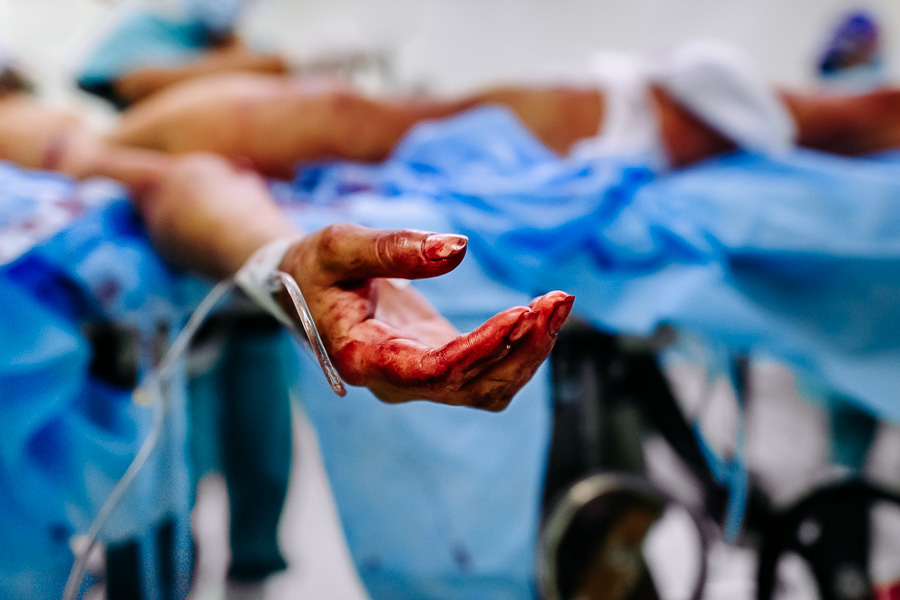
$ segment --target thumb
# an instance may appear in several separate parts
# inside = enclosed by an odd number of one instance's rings
[[[434,233],[412,230],[382,230],[347,224],[336,224],[319,231],[318,252],[321,267],[337,281],[386,277],[411,279],[433,277],[449,272],[459,264],[464,257],[468,239],[463,235]]]

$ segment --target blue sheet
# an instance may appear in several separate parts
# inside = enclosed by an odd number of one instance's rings
[[[299,396],[315,430],[351,555],[371,598],[401,600],[477,598],[488,600],[517,600],[536,597],[534,570],[544,466],[549,442],[551,412],[548,368],[543,367],[503,414],[422,403],[386,406],[366,391],[351,388],[346,399],[334,398],[313,361],[303,361]],[[408,165],[400,160],[392,160],[377,168],[348,164],[305,168],[293,184],[272,183],[272,191],[293,220],[308,231],[342,220],[380,228],[410,227],[432,231],[454,231],[459,227],[447,207],[436,201],[428,165]],[[471,252],[454,273],[415,284],[428,300],[461,331],[470,331],[500,310],[529,303],[532,295],[497,281]],[[515,170],[553,155],[525,135],[510,139],[502,158]],[[465,144],[447,146],[459,150],[459,161],[471,158],[471,167],[490,173],[473,138],[474,151]],[[467,122],[457,121],[444,133],[467,138],[476,131],[459,131]]]
[[[272,190],[299,225],[311,230],[336,221],[351,221],[374,227],[411,227],[439,231],[461,231],[470,237],[470,252],[457,273],[414,284],[462,330],[469,330],[493,312],[555,288],[576,294],[575,312],[602,329],[644,336],[666,323],[725,352],[774,355],[791,364],[800,375],[845,394],[880,417],[900,419],[895,393],[900,385],[900,186],[899,155],[850,160],[802,150],[776,161],[740,152],[662,175],[643,165],[554,156],[503,109],[491,107],[414,128],[384,164],[328,163],[302,166],[291,184],[274,183]],[[353,559],[372,598],[532,598],[535,537],[549,422],[549,387],[543,370],[503,414],[489,415],[428,405],[385,406],[355,389],[346,400],[332,397],[310,361],[302,377],[302,401],[316,430]]]
[[[495,312],[555,287],[576,293],[576,310],[601,328],[643,335],[666,323],[734,348],[774,354],[882,416],[897,419],[900,413],[891,395],[897,389],[898,237],[896,159],[843,159],[802,151],[777,161],[739,153],[662,176],[641,165],[559,159],[533,139],[508,112],[488,108],[416,128],[386,163],[377,166],[342,163],[305,167],[292,185],[273,183],[273,190],[299,224],[310,230],[334,221],[352,221],[376,227],[407,227],[468,233],[472,249],[458,272],[416,285],[462,330],[469,330]],[[331,394],[312,360],[302,362],[303,403],[317,432],[352,555],[373,598],[533,598],[533,554],[550,412],[547,371],[542,369],[506,412],[497,415],[420,403],[388,407],[360,389],[341,400]],[[0,489],[4,506],[5,569],[40,567],[30,589],[54,589],[60,582],[42,580],[54,561],[66,564],[61,540],[71,532],[56,517],[83,524],[98,499],[79,496],[76,466],[99,454],[98,489],[107,490],[146,427],[147,413],[113,394],[114,428],[99,427],[89,398],[107,398],[83,377],[87,353],[80,327],[84,314],[116,317],[148,335],[157,321],[177,318],[184,295],[176,276],[157,259],[123,199],[114,194],[42,245],[7,263],[0,273],[0,295],[22,320],[2,323],[3,352],[0,397],[10,415],[9,437],[0,446]],[[98,437],[63,464],[42,450],[70,442],[77,424]],[[20,413],[16,401],[22,362],[36,365],[35,403]],[[32,180],[5,166],[0,191],[20,189]],[[49,176],[42,185],[56,195],[83,188]],[[67,378],[42,377],[38,372],[69,373]],[[24,211],[21,200],[0,203]],[[49,490],[33,503],[34,490]]]
[[[92,352],[85,327],[108,322],[134,333],[140,377],[148,371],[159,326],[177,327],[199,290],[157,258],[121,187],[106,182],[76,183],[56,175],[24,170],[0,162],[0,240],[0,302],[7,316],[0,320],[0,409],[3,413],[0,464],[0,599],[59,598],[72,563],[69,536],[84,533],[136,452],[152,421],[151,408],[134,403],[130,392],[93,375],[91,367]],[[173,518],[177,548],[189,554],[189,512],[191,495],[186,470],[183,385],[177,379],[172,386],[172,408],[161,446],[103,533],[103,541],[136,540],[153,556],[152,524]],[[188,559],[176,566],[175,577],[184,584],[189,579],[191,563]],[[156,586],[160,583],[150,576],[145,585]]]
[[[402,405],[385,405],[365,390],[350,387],[346,398],[335,397],[326,383],[316,362],[312,359],[300,361],[299,398],[317,434],[323,460],[353,560],[372,599],[402,600],[478,598],[488,600],[518,600],[534,597],[534,561],[545,456],[548,445],[551,413],[548,370],[543,367],[504,413],[497,414],[419,402]],[[292,218],[309,230],[338,221],[354,222],[373,227],[414,227],[435,231],[451,231],[453,223],[441,212],[415,198],[388,198],[359,191],[334,203],[274,185]],[[457,270],[444,277],[418,282],[416,287],[462,331],[471,330],[498,311],[529,302],[530,296],[493,281],[475,259],[468,256]]]
[[[576,295],[575,310],[600,328],[645,336],[664,323],[724,345],[735,352],[768,353],[791,364],[799,372],[857,401],[881,417],[900,420],[900,404],[893,398],[900,384],[900,240],[900,174],[895,156],[848,159],[800,149],[778,160],[746,153],[731,154],[662,176],[638,165],[578,158],[560,159],[541,146],[509,112],[495,106],[415,128],[384,165],[338,164],[302,169],[294,186],[314,198],[337,198],[346,203],[360,193],[381,197],[386,207],[401,200],[414,200],[445,216],[452,228],[470,236],[470,252],[493,279],[530,294],[560,288]]]

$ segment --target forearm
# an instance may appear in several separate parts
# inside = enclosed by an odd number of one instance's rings
[[[251,72],[273,74],[286,74],[289,68],[285,60],[276,55],[262,54],[249,51],[225,50],[211,53],[194,61],[182,65],[141,67],[123,75],[115,82],[116,93],[129,102],[136,102],[169,86],[205,76],[234,72]]]
[[[230,275],[237,271],[256,249],[280,237],[298,236],[301,232],[290,223],[269,195],[263,181],[253,173],[236,171],[228,164],[213,157],[195,157],[180,161],[158,186],[143,196],[142,208],[152,235],[154,231],[170,257],[182,264],[216,277]]]
[[[132,200],[159,252],[180,266],[216,278],[233,274],[257,248],[280,237],[300,235],[300,231],[290,223],[269,195],[263,180],[254,174],[237,170],[225,160],[209,155],[175,157],[147,150],[118,148],[109,146],[96,162],[94,174],[109,177],[125,184],[132,193]]]
[[[474,98],[444,99],[420,97],[380,98],[367,96],[356,90],[338,87],[324,93],[316,103],[310,107],[310,112],[317,111],[314,117],[310,117],[308,126],[297,128],[295,160],[319,159],[323,157],[365,161],[380,161],[386,159],[399,141],[413,126],[424,121],[449,117],[474,106],[476,102]]]

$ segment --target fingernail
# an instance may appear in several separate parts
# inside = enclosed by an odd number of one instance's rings
[[[574,296],[569,295],[564,299],[560,301],[550,319],[548,325],[551,335],[556,335],[559,331],[571,312],[574,302]]]
[[[458,253],[465,248],[468,240],[466,236],[454,234],[433,234],[424,239],[422,249],[425,257],[431,261],[444,260]]]
[[[537,317],[538,313],[531,311],[523,313],[509,334],[507,339],[511,343],[515,342],[522,338],[531,328]]]

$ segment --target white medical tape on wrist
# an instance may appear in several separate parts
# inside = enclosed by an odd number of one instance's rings
[[[255,304],[264,309],[284,325],[293,325],[293,321],[284,311],[272,295],[280,289],[280,283],[275,276],[284,257],[290,247],[302,238],[291,237],[289,238],[280,238],[269,243],[258,249],[242,266],[235,275],[235,282],[247,296],[251,298]]]
[[[235,283],[255,303],[281,322],[295,337],[300,337],[296,321],[287,315],[272,295],[284,287],[293,302],[306,338],[332,389],[338,396],[344,396],[346,391],[342,382],[328,355],[299,286],[291,275],[280,270],[279,266],[290,247],[298,241],[300,237],[278,238],[255,251],[234,276]]]

